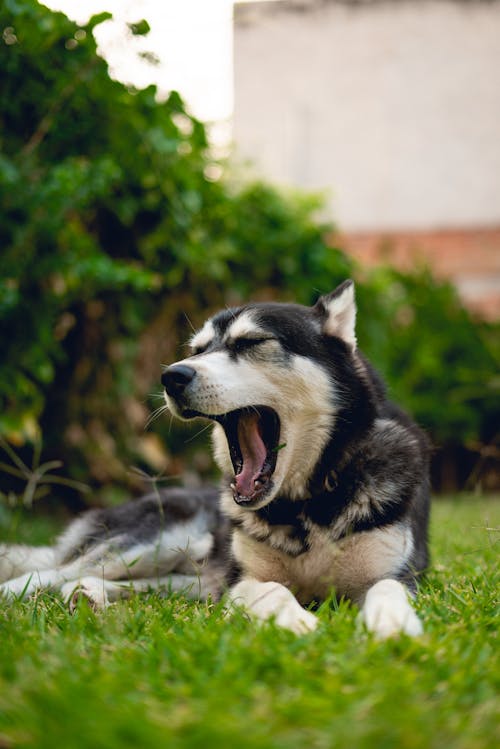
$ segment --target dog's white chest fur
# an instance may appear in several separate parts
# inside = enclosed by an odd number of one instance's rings
[[[264,541],[259,541],[237,530],[233,537],[233,552],[245,574],[263,582],[273,580],[290,589],[303,604],[316,600],[324,600],[332,590],[339,596],[344,595],[354,600],[360,601],[368,585],[373,581],[390,575],[398,564],[404,564],[411,554],[413,547],[411,532],[399,525],[351,535],[335,542],[329,538],[327,530],[317,527],[309,532],[309,549],[295,557],[273,548]]]
[[[247,574],[261,581],[277,581],[290,589],[301,603],[307,603],[314,599],[324,599],[335,586],[336,582],[335,570],[338,566],[339,557],[342,553],[340,545],[329,540],[325,533],[319,532],[310,549],[296,557],[287,554],[236,530],[233,541],[233,552]]]

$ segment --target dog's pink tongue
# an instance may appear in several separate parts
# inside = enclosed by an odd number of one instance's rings
[[[241,416],[238,423],[238,438],[243,461],[242,471],[235,478],[236,487],[239,494],[246,497],[250,496],[255,491],[254,482],[262,470],[266,457],[267,451],[259,430],[259,415],[256,413],[249,413]]]

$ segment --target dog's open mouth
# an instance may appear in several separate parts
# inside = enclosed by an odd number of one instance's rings
[[[279,418],[275,411],[266,407],[254,407],[236,410],[217,419],[224,429],[228,443],[231,459],[235,473],[235,478],[231,485],[235,501],[239,504],[248,504],[253,503],[269,491],[272,485],[272,476],[276,465],[280,430]]]
[[[269,407],[253,406],[235,410],[222,415],[203,415],[216,421],[224,428],[235,476],[231,484],[234,500],[241,505],[253,505],[272,488],[272,476],[274,472],[279,451],[280,421],[276,412]],[[189,411],[189,416],[202,415]]]

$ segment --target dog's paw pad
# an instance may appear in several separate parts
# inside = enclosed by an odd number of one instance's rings
[[[95,611],[99,608],[94,599],[92,595],[89,594],[89,592],[82,588],[76,588],[73,592],[68,602],[69,611],[72,615],[76,610],[80,601],[84,600],[93,611]]]
[[[83,581],[76,585],[72,584],[63,586],[62,593],[68,605],[70,613],[74,614],[80,600],[85,600],[91,609],[96,612],[109,606],[109,600],[101,584],[87,583]]]

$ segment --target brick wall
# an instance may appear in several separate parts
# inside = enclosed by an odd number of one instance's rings
[[[479,316],[492,320],[500,318],[500,228],[456,230],[346,233],[333,237],[334,244],[346,251],[363,265],[369,267],[382,262],[387,262],[401,269],[410,269],[418,263],[424,262],[431,267],[437,276],[449,279],[455,284],[466,306]]]

